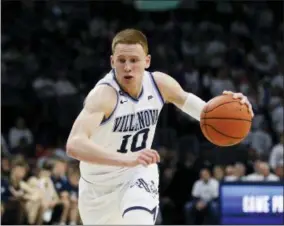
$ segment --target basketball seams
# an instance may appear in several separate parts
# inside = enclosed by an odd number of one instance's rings
[[[218,133],[224,136],[234,139],[243,139],[247,136],[241,137],[236,137],[225,134],[218,130],[216,128],[209,124],[205,124],[205,123],[202,125],[207,126],[208,126]]]
[[[203,124],[201,126],[201,130],[204,126],[205,128],[205,130],[202,130],[206,133],[204,134],[207,138],[207,139],[211,140],[211,139],[207,130],[206,123],[206,117],[203,117],[206,115],[206,111],[210,104],[208,102],[207,106],[206,104],[201,114],[200,118],[203,119]]]
[[[232,101],[223,103],[216,106],[212,109],[207,111],[204,111],[204,113],[208,113],[211,112],[221,106],[232,103],[236,102],[240,103],[239,102],[237,99],[236,101]],[[210,101],[208,105],[206,108],[207,109],[210,103]]]
[[[236,100],[223,96],[219,96],[209,101],[203,109],[200,118],[200,123],[201,129],[203,133],[207,140],[216,145],[221,146],[230,146],[235,145],[241,142],[248,134],[244,135],[247,128],[251,126],[252,120],[246,112],[245,106],[240,103],[240,100]],[[237,129],[240,125],[242,130],[241,129],[240,133],[230,134],[230,129]],[[220,121],[224,121],[218,127],[217,123]]]
[[[237,120],[242,121],[253,122],[251,120],[238,118],[230,118],[216,117],[205,117],[200,119],[204,120],[211,119],[215,119],[230,120]]]

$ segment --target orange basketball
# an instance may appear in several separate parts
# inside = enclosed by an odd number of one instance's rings
[[[202,132],[207,139],[214,144],[220,146],[231,146],[240,143],[248,134],[250,130],[251,126],[252,118],[249,112],[247,105],[241,104],[239,99],[233,99],[232,95],[222,95],[214,98],[209,101],[204,108],[201,114],[200,124]]]

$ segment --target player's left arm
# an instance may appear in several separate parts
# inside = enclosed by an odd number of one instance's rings
[[[154,72],[153,75],[159,89],[165,101],[165,102],[173,104],[183,111],[197,120],[200,121],[200,116],[202,111],[206,104],[207,103],[195,95],[191,93],[185,91],[175,79],[168,75],[164,73],[160,72]],[[241,93],[234,93],[230,91],[224,91],[223,94],[228,95],[233,95],[233,98],[240,99],[241,104],[245,104],[248,106],[252,116],[254,115],[252,109],[252,107],[246,96]]]

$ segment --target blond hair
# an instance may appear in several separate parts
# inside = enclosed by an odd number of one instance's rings
[[[141,31],[134,29],[126,29],[121,31],[116,34],[112,41],[112,53],[114,53],[114,50],[117,44],[140,44],[142,47],[146,55],[148,54],[148,42],[146,37]]]

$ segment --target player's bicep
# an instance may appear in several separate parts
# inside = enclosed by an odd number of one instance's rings
[[[183,106],[186,100],[187,96],[187,92],[184,91],[180,85],[175,79],[168,75],[160,72],[154,72],[153,74],[155,80],[162,95],[166,102],[174,104],[179,108]]]
[[[75,137],[85,137],[89,138],[94,130],[99,127],[103,119],[111,114],[115,107],[117,99],[116,98],[116,94],[113,88],[103,85],[96,88],[90,92],[85,101],[83,109],[78,116],[73,125],[69,138]]]
[[[70,133],[69,138],[76,136],[76,137],[79,136],[90,137],[92,130],[98,127],[100,124],[104,116],[104,114],[103,110],[92,112],[91,112],[84,108],[80,113],[74,123],[72,129]]]

